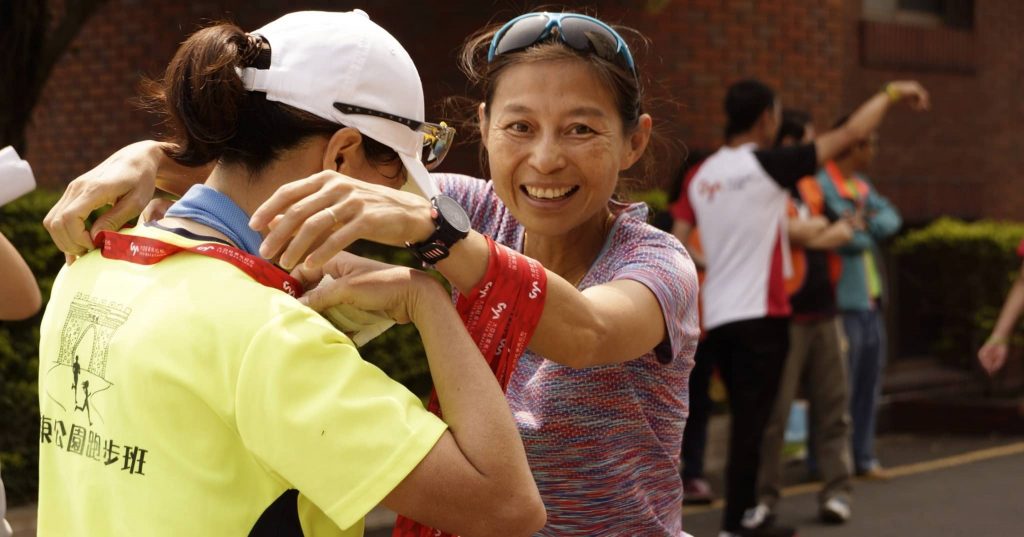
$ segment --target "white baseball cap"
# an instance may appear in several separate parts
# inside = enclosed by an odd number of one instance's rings
[[[270,46],[271,66],[267,69],[248,67],[238,70],[246,90],[265,92],[267,99],[294,107],[331,121],[353,128],[396,151],[409,175],[426,197],[434,197],[438,191],[421,159],[424,143],[424,131],[436,133],[439,126],[425,123],[423,87],[416,68],[409,54],[393,36],[376,24],[361,9],[348,12],[327,12],[307,11],[290,13],[252,32],[263,37]],[[442,143],[450,144],[454,130],[441,133],[447,137]]]

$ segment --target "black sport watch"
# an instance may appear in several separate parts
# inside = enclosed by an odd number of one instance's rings
[[[435,232],[426,240],[415,244],[405,243],[417,259],[426,265],[433,265],[449,256],[450,248],[458,241],[466,237],[470,230],[470,222],[466,211],[453,199],[444,195],[438,195],[431,199],[432,210],[431,216],[435,224]]]

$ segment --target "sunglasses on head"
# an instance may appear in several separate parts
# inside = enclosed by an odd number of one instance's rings
[[[423,149],[421,160],[428,171],[432,170],[438,166],[448,153],[456,131],[443,122],[438,124],[415,120],[392,114],[345,103],[334,102],[333,106],[344,114],[351,114],[368,115],[383,118],[406,126],[414,131],[423,134]]]
[[[516,17],[501,27],[492,39],[487,59],[490,64],[496,56],[525,49],[535,44],[555,38],[577,51],[592,53],[599,57],[626,69],[636,77],[636,72],[633,58],[626,43],[616,31],[602,21],[585,15],[569,13],[561,14],[557,13],[535,12]]]

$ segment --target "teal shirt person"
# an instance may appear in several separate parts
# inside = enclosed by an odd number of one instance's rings
[[[841,311],[861,311],[875,309],[880,299],[884,297],[884,284],[881,277],[880,260],[877,246],[878,242],[895,234],[902,226],[902,217],[887,199],[879,194],[867,178],[857,173],[845,178],[834,162],[828,162],[819,172],[816,177],[823,191],[827,213],[839,216],[854,215],[860,208],[865,220],[865,228],[855,231],[853,239],[837,250],[842,262],[842,272],[836,289],[837,305]]]

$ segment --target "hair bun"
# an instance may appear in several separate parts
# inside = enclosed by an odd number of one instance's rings
[[[263,36],[259,34],[249,33],[244,34],[245,40],[239,47],[239,60],[241,67],[250,67],[265,68],[270,66],[255,65],[264,51],[269,51],[269,44]]]

